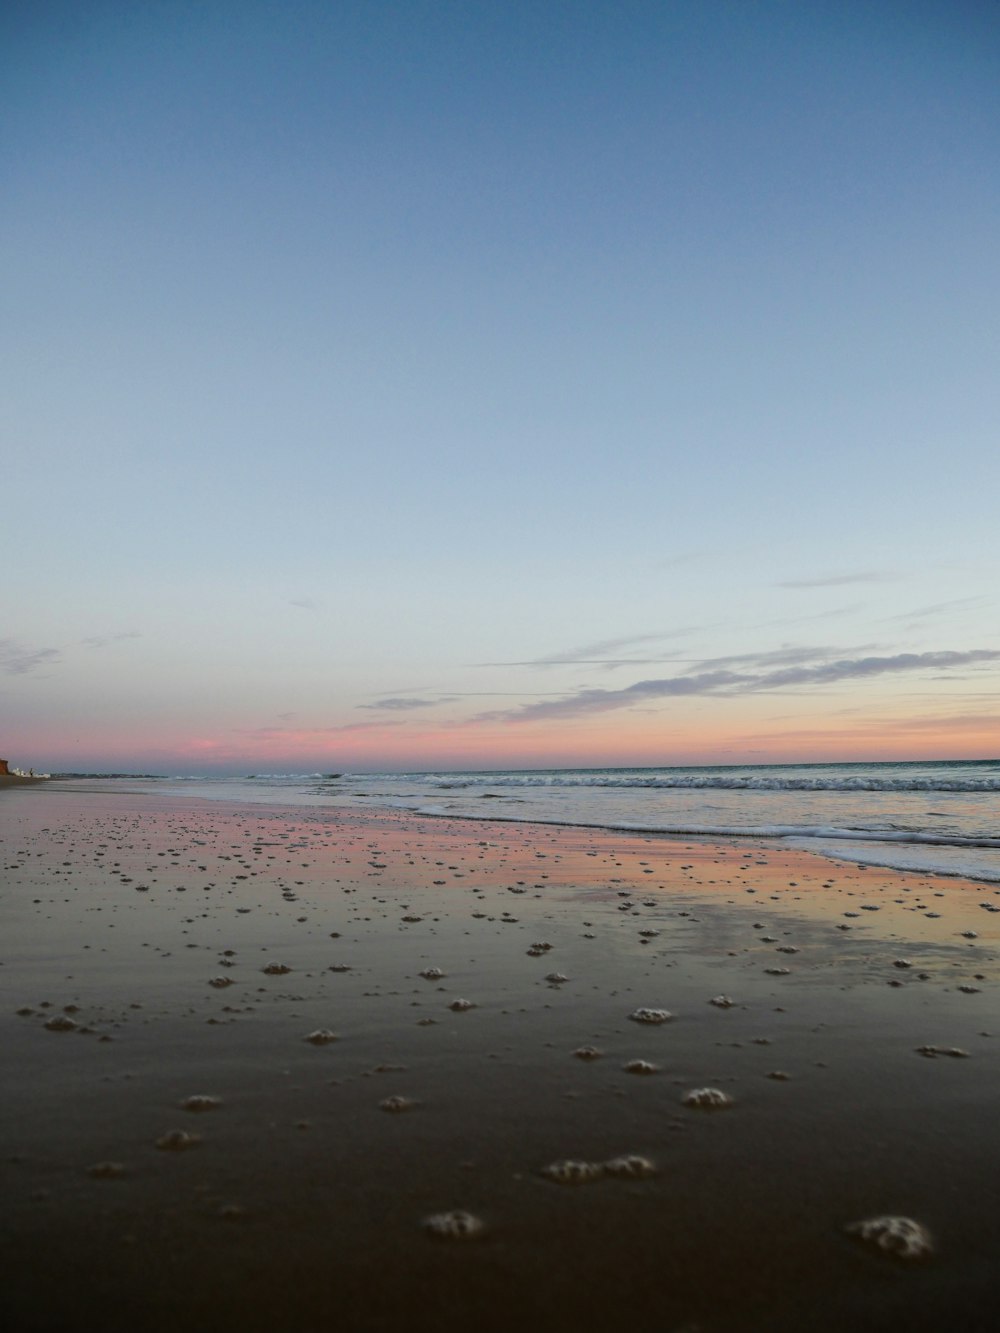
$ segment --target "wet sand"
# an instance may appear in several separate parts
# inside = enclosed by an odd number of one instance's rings
[[[1,792],[4,1301],[12,1330],[419,1330],[475,1325],[480,1330],[793,1330],[993,1328],[998,1294],[998,890],[988,884],[858,867],[735,840],[704,842],[550,827],[73,792],[56,782]],[[933,1252],[901,1259],[846,1228],[884,1215],[908,1217],[927,1230]],[[460,1210],[467,1221],[426,1222]]]

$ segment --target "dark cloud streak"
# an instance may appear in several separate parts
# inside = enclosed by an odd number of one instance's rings
[[[455,701],[458,696],[449,695],[435,698],[401,697],[391,697],[382,699],[372,703],[355,705],[360,709],[398,711],[396,712],[416,710],[437,706]]]
[[[525,705],[518,709],[481,714],[476,720],[484,722],[504,721],[513,723],[553,719],[568,719],[627,708],[661,699],[697,696],[733,696],[827,685],[913,671],[945,670],[999,660],[1000,651],[980,649],[963,652],[945,651],[836,659],[812,665],[794,665],[751,673],[718,668],[670,678],[643,680],[621,690],[585,689],[557,700]],[[765,663],[774,654],[763,654],[755,660]]]
[[[24,675],[48,666],[56,664],[62,660],[62,652],[56,648],[27,649],[12,638],[0,639],[0,672],[11,675]]]

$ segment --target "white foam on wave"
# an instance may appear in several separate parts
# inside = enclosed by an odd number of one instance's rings
[[[918,849],[898,843],[868,842],[852,842],[838,839],[788,838],[786,845],[818,854],[859,864],[963,878],[1000,884],[1000,870],[996,855],[984,850],[978,852],[973,848],[942,846],[934,848],[922,846]]]
[[[925,766],[905,766],[912,771],[878,771],[878,766],[864,766],[857,772],[821,768],[817,771],[761,770],[699,770],[695,771],[627,770],[488,772],[483,773],[386,775],[392,780],[405,779],[423,781],[442,791],[460,791],[478,787],[540,789],[694,790],[799,792],[964,793],[1000,793],[1000,775],[995,764],[985,765],[985,771],[975,772],[976,763],[943,767],[934,773]]]
[[[915,844],[944,847],[1000,849],[1000,838],[985,838],[929,833],[918,830],[845,829],[824,825],[766,824],[757,825],[684,823],[620,820],[594,820],[548,817],[538,814],[509,814],[496,811],[467,813],[435,805],[420,804],[409,808],[421,815],[498,822],[512,822],[603,829],[611,831],[678,836],[738,837],[752,839],[788,839],[797,838]]]

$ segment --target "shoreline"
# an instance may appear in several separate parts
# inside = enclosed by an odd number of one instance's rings
[[[0,862],[4,867],[4,1100],[5,1254],[15,1333],[81,1326],[166,1333],[185,1323],[229,1329],[431,1329],[473,1317],[485,1328],[726,1330],[863,1329],[987,1328],[998,1287],[992,1262],[999,1236],[986,1164],[995,1158],[1000,976],[1000,896],[983,883],[857,867],[785,847],[560,826],[328,808],[224,804],[206,799],[22,789],[0,805]],[[913,1267],[867,1250],[843,1231],[851,1222],[886,1213],[910,1214],[934,1234],[935,1255]],[[629,1152],[650,1161],[649,1177],[560,1186],[543,1169],[561,1158],[605,1163]],[[483,1219],[483,1235],[463,1243],[424,1234],[424,1218],[459,1207]],[[720,1114],[685,1107],[685,1092],[710,1085],[734,1099]],[[186,1152],[155,1147],[174,1129],[201,1139]],[[675,1015],[658,1026],[629,1019],[644,1006]],[[218,1099],[206,1114],[183,1107],[192,1095]]]
[[[798,850],[824,860],[903,873],[921,874],[989,885],[1000,885],[1000,866],[950,865],[947,858],[949,852],[963,851],[972,855],[989,850],[995,862],[1000,856],[1000,839],[962,838],[918,833],[801,825],[773,826],[665,826],[638,823],[538,817],[500,813],[464,812],[395,806],[359,805],[331,800],[326,804],[197,796],[180,789],[171,791],[88,784],[115,783],[120,779],[82,778],[29,779],[53,783],[53,792],[85,794],[140,795],[170,802],[197,801],[253,810],[271,808],[293,812],[314,811],[398,814],[402,817],[507,824],[525,827],[579,829],[613,837],[632,836],[713,842],[743,842],[766,849]],[[935,851],[945,855],[943,860],[933,863]]]

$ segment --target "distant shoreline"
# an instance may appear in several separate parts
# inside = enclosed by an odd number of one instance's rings
[[[108,1333],[173,1333],[182,1326],[296,1333],[337,1326],[364,1333],[402,1327],[423,1333],[475,1319],[482,1333],[539,1327],[558,1333],[621,1325],[632,1333],[697,1327],[757,1333],[840,1333],[844,1328],[979,1329],[996,1296],[997,1219],[983,1165],[995,1150],[1000,1071],[995,1055],[1000,956],[995,897],[980,884],[822,861],[798,848],[489,821],[478,824],[389,810],[243,805],[56,784],[1,800],[3,976],[11,999],[0,1016],[4,1301],[15,1333],[93,1325]],[[850,1226],[885,1216],[910,1217],[938,1246],[920,1265],[863,1246]],[[441,1236],[433,1220],[456,1210],[472,1220]]]

